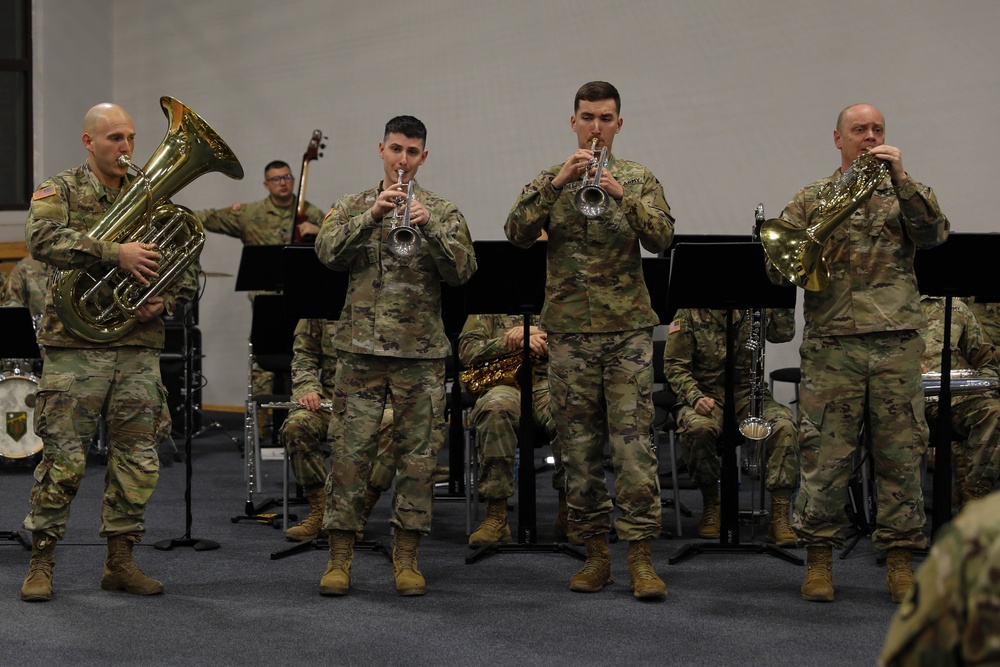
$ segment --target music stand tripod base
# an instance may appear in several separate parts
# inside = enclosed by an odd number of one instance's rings
[[[301,553],[313,550],[319,550],[326,551],[330,547],[327,538],[317,538],[317,539],[300,542],[284,549],[273,552],[269,555],[271,560],[277,560]],[[363,540],[354,543],[353,548],[356,551],[365,551],[378,553],[382,553],[391,561],[392,557],[391,552],[383,543],[377,540]]]
[[[586,560],[586,554],[570,544],[562,543],[537,544],[533,543],[511,543],[505,544],[491,543],[476,548],[465,560],[465,564],[472,564],[483,558],[496,554],[509,553],[553,553],[570,555],[582,560]]]
[[[701,554],[719,553],[724,554],[765,554],[774,556],[796,565],[804,565],[803,559],[775,545],[755,543],[747,544],[693,543],[685,546],[675,555],[668,560],[668,564],[672,565],[677,564]]]
[[[221,546],[219,543],[209,540],[186,537],[157,541],[152,546],[158,550],[171,550],[176,547],[190,547],[197,551],[204,551],[217,549]]]

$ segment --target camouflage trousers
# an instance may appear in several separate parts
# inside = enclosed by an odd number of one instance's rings
[[[322,443],[327,437],[332,419],[329,411],[322,410],[311,412],[304,408],[296,408],[290,411],[282,426],[282,439],[289,456],[289,462],[296,480],[307,493],[323,487],[328,475]],[[384,411],[382,422],[378,432],[378,451],[369,483],[382,491],[388,490],[395,475],[394,453],[392,447],[392,409],[388,408]]]
[[[72,501],[78,490],[85,471],[87,445],[98,428],[98,419],[103,417],[107,426],[108,458],[99,534],[103,537],[127,534],[142,535],[145,531],[145,509],[157,483],[159,471],[158,443],[170,435],[171,423],[160,373],[158,350],[138,346],[97,349],[48,348],[44,371],[38,389],[34,415],[35,431],[44,441],[42,460],[34,471],[35,482],[30,495],[30,510],[23,527],[32,532],[43,532],[57,539],[64,537]]]
[[[994,393],[989,395],[954,396],[951,407],[951,429],[962,441],[955,444],[952,451],[954,460],[961,458],[966,461],[965,485],[976,485],[983,483],[992,486],[1000,475],[1000,430],[997,425],[1000,420],[1000,402]],[[938,416],[938,403],[927,404],[925,415],[928,421],[934,423]]]
[[[511,497],[514,491],[513,470],[515,449],[518,445],[521,407],[520,391],[517,387],[501,385],[492,388],[477,399],[471,415],[480,464],[478,491],[484,499],[499,500]],[[534,382],[532,394],[534,423],[546,432],[550,438],[550,444],[556,463],[552,487],[561,491],[565,486],[560,447],[549,408],[549,394],[547,381]]]
[[[724,408],[720,400],[709,415],[699,415],[691,406],[681,405],[676,414],[677,432],[684,460],[687,464],[693,481],[701,488],[716,484],[720,475],[720,460],[717,447],[718,438],[722,435]],[[764,441],[766,458],[765,487],[770,493],[781,492],[787,495],[798,486],[799,476],[797,430],[790,409],[775,400],[765,391],[761,417],[772,424],[772,432]],[[749,415],[749,391],[743,390],[736,393],[737,423]]]
[[[621,516],[616,519],[615,526],[620,539],[631,541],[657,537],[660,533],[661,505],[659,495],[658,461],[652,447],[652,329],[610,333],[548,333],[550,410],[561,442],[569,520],[575,533],[584,538],[610,532],[612,503],[606,484],[603,467],[605,441],[609,443],[615,478],[615,491]]]
[[[926,547],[924,505],[919,464],[927,446],[928,433],[921,382],[920,361],[925,345],[916,331],[905,331],[804,339],[801,346],[800,427],[801,484],[793,515],[793,529],[806,546],[843,546],[844,538],[846,491],[861,437],[871,441],[878,503],[873,545],[881,551],[892,547],[917,548]],[[860,434],[867,409],[869,434]]]
[[[324,520],[324,529],[355,531],[361,529],[359,518],[365,503],[366,486],[371,478],[379,445],[378,435],[386,403],[391,402],[393,417],[392,441],[396,479],[391,524],[396,528],[428,534],[431,526],[433,498],[433,477],[439,452],[444,442],[445,364],[443,359],[407,359],[341,352],[340,363],[337,370],[330,431],[331,470],[326,482],[327,504]]]

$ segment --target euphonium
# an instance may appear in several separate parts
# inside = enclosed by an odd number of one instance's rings
[[[604,214],[609,207],[610,197],[606,190],[600,186],[602,171],[606,166],[608,158],[607,146],[603,147],[599,157],[596,151],[596,146],[599,139],[593,138],[591,150],[595,154],[591,161],[587,164],[582,183],[574,198],[574,205],[576,210],[588,218],[597,218]],[[596,167],[595,175],[592,181],[589,180],[589,169]]]
[[[829,282],[829,268],[821,253],[823,246],[841,224],[867,199],[888,174],[888,166],[883,162],[867,152],[857,157],[846,171],[835,182],[826,184],[818,193],[816,222],[805,229],[799,229],[778,218],[767,220],[761,227],[761,241],[768,259],[783,276],[797,286],[812,291],[822,291]]]
[[[125,155],[119,158],[119,164],[133,168],[141,176],[124,188],[102,219],[86,234],[91,238],[123,244],[133,242],[155,244],[161,256],[157,278],[144,285],[130,273],[121,269],[95,265],[88,269],[57,271],[53,304],[65,327],[80,338],[97,343],[110,342],[123,336],[136,325],[135,311],[150,299],[168,289],[198,257],[205,240],[202,224],[189,209],[168,203],[168,199],[200,175],[216,170],[234,179],[243,179],[243,168],[231,149],[204,120],[178,100],[165,96],[159,101],[169,123],[166,136],[143,169],[136,168]]]
[[[416,253],[421,244],[421,239],[410,222],[413,180],[411,180],[407,185],[405,199],[406,203],[402,217],[402,221],[399,220],[398,210],[394,209],[391,226],[387,239],[387,244],[389,251],[400,257],[409,257]],[[402,184],[402,178],[404,170],[397,170],[398,177],[397,184]],[[397,202],[401,204],[404,197],[398,197]]]

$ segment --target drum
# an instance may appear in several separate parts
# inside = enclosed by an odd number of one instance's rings
[[[16,373],[0,373],[0,411],[4,416],[4,428],[0,435],[0,459],[22,459],[33,456],[42,450],[43,442],[34,432],[34,422],[33,418],[35,397],[38,382],[35,376]]]

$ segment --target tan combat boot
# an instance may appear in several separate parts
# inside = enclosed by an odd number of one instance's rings
[[[885,590],[891,594],[893,602],[900,603],[913,585],[914,581],[914,576],[912,564],[912,550],[902,548],[892,548],[887,551]]]
[[[417,557],[419,544],[421,536],[419,532],[397,528],[394,532],[393,562],[395,583],[397,591],[400,595],[407,596],[424,595],[427,591],[426,581],[418,568]]]
[[[298,524],[289,528],[283,533],[288,540],[299,542],[304,542],[317,539],[321,535],[326,502],[326,493],[322,487],[306,494],[310,509],[308,515]]]
[[[584,543],[586,550],[586,560],[582,568],[570,577],[570,590],[578,592],[598,592],[605,586],[612,583],[610,553],[606,533],[591,537],[585,538]]]
[[[469,547],[479,547],[495,543],[505,544],[511,541],[511,533],[507,518],[507,504],[506,499],[495,500],[487,499],[486,517],[478,529],[469,536]]]
[[[329,552],[329,559],[326,571],[321,579],[319,591],[320,595],[331,596],[341,596],[349,593],[350,583],[351,564],[353,559],[354,531],[332,530],[328,532]]]
[[[356,543],[364,540],[364,531],[371,514],[381,495],[381,491],[374,487],[368,486],[366,491],[365,504],[360,515],[359,520],[361,527],[356,533],[355,538]]]
[[[630,579],[629,587],[635,598],[648,600],[661,599],[666,596],[666,588],[664,582],[657,575],[653,568],[650,551],[651,539],[630,541],[628,555],[628,567]]]
[[[101,581],[101,588],[105,590],[123,590],[128,593],[136,595],[154,595],[163,593],[164,588],[162,583],[148,576],[141,571],[132,556],[133,544],[139,541],[138,536],[126,535],[108,537],[108,553]]]
[[[712,485],[701,488],[703,499],[703,515],[697,527],[697,536],[704,539],[718,539],[720,536],[720,507],[721,501],[717,485],[713,484]]]
[[[29,564],[29,571],[23,583],[21,590],[21,599],[25,601],[47,601],[51,599],[52,593],[52,571],[54,567],[54,551],[56,543],[55,539],[41,532],[35,532],[32,539],[32,554]]]
[[[768,529],[767,542],[780,547],[797,547],[797,538],[791,527],[789,517],[791,504],[790,497],[771,493],[771,519]]]
[[[807,550],[807,571],[801,589],[802,598],[809,601],[827,602],[834,600],[834,591],[832,583],[832,547],[809,546]]]

